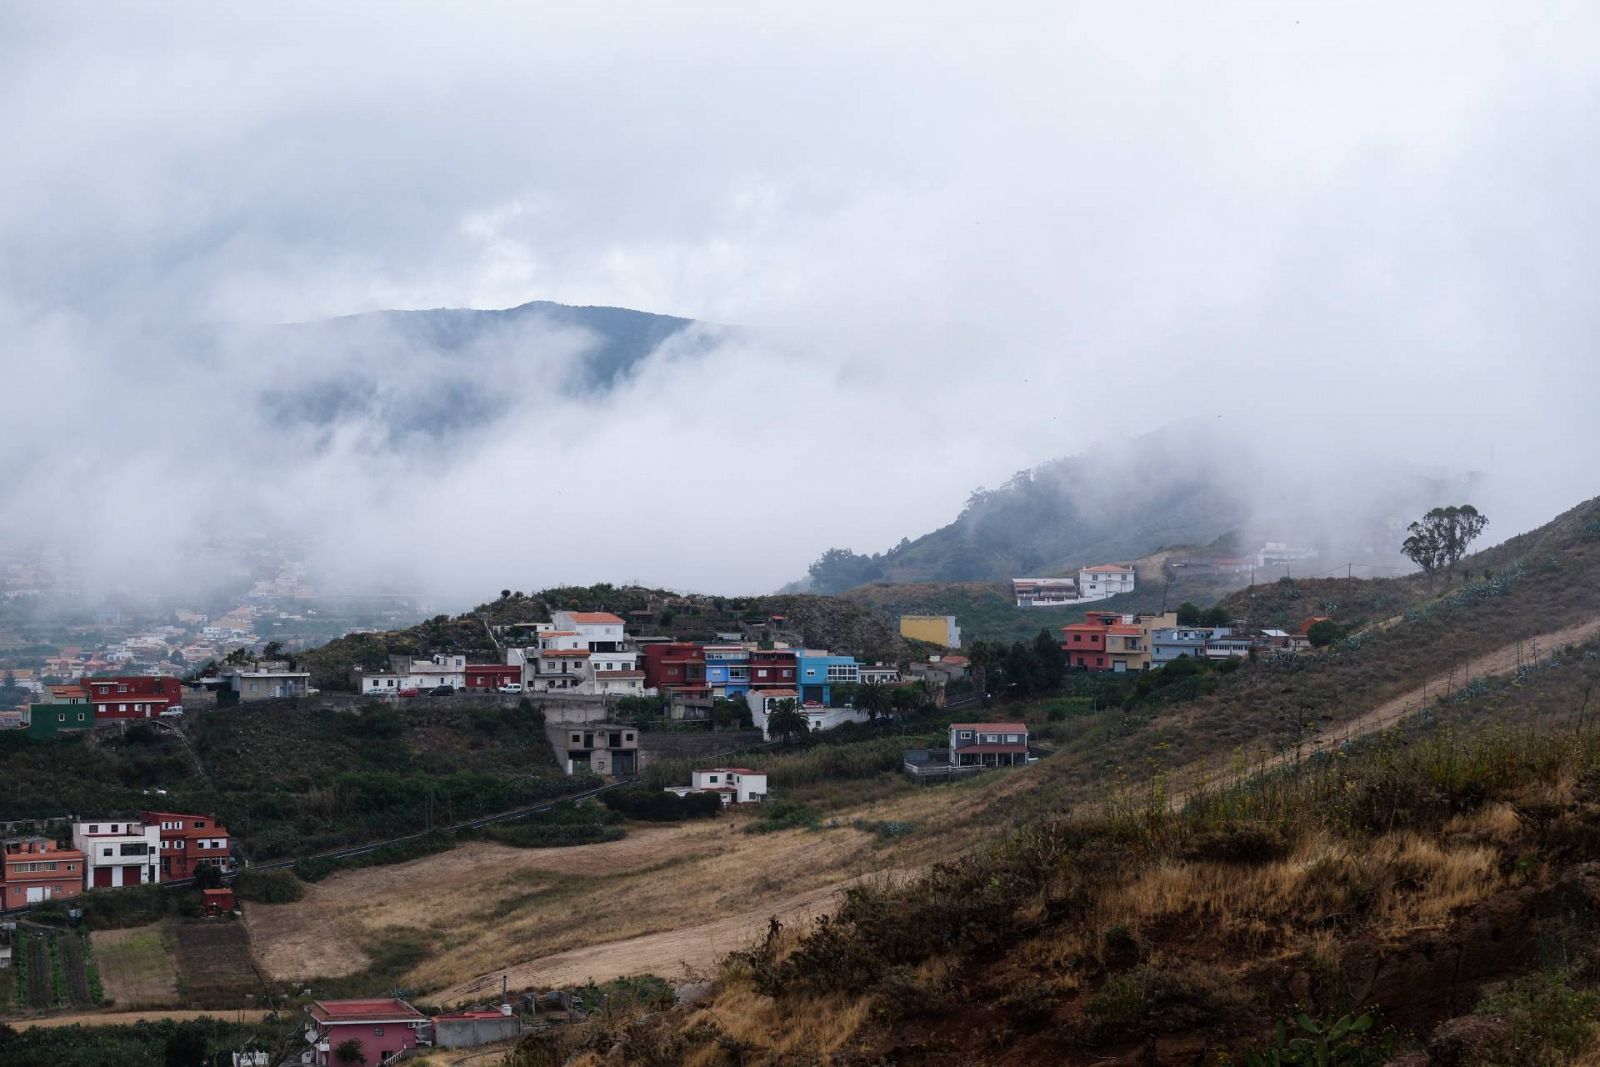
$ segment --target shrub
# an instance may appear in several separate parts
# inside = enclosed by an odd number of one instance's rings
[[[1300,1036],[1290,1036],[1286,1022],[1281,1019],[1275,1024],[1273,1042],[1265,1051],[1248,1053],[1246,1067],[1277,1067],[1293,1064],[1315,1064],[1330,1067],[1375,1067],[1389,1062],[1395,1043],[1393,1033],[1372,1035],[1374,1016],[1370,1013],[1355,1016],[1347,1015],[1319,1023],[1302,1012],[1295,1015],[1292,1021]]]
[[[723,806],[720,794],[714,793],[689,794],[681,797],[671,792],[641,788],[608,791],[600,796],[601,802],[609,809],[630,818],[643,821],[670,822],[697,818],[714,817],[720,814]]]
[[[1325,647],[1339,640],[1345,636],[1345,628],[1330,620],[1324,619],[1313,624],[1307,631],[1307,637],[1313,647],[1320,648]]]
[[[292,903],[302,898],[304,892],[301,880],[291,870],[258,870],[246,869],[239,872],[234,881],[234,892],[240,899],[269,904]]]
[[[1547,971],[1520,978],[1500,993],[1482,1000],[1474,1010],[1476,1014],[1500,1017],[1508,1024],[1504,1036],[1474,1049],[1466,1067],[1553,1067],[1573,1063],[1592,1042],[1599,1028],[1600,990],[1575,988],[1570,974],[1563,971]]]
[[[744,828],[746,833],[766,833],[795,828],[816,828],[819,823],[819,811],[810,805],[790,800],[779,800],[762,805],[761,817]]]
[[[1257,824],[1227,826],[1199,833],[1192,838],[1182,853],[1183,858],[1191,861],[1254,865],[1272,862],[1287,857],[1294,844],[1281,828]]]
[[[1173,1032],[1204,1026],[1224,1024],[1241,1015],[1247,1004],[1247,995],[1213,971],[1197,965],[1169,966],[1143,964],[1127,972],[1110,976],[1085,1004],[1086,1039],[1095,1044],[1152,1033]]]

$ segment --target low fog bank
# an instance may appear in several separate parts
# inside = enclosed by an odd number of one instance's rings
[[[1118,517],[1168,485],[1176,519],[1246,519],[1263,539],[1348,538],[1432,501],[1391,491],[1430,471],[1483,474],[1470,488],[1499,540],[1596,493],[1600,213],[1593,209],[1600,75],[1592,56],[1600,9],[1508,14],[1503,4],[1212,5],[1202,14],[1040,4],[1005,19],[954,8],[815,4],[781,10],[695,0],[649,20],[619,20],[608,9],[472,4],[446,18],[394,18],[388,6],[286,4],[268,14],[198,5],[75,13],[69,4],[15,10],[0,37],[0,135],[21,150],[0,171],[0,529],[61,548],[93,579],[163,590],[204,579],[214,545],[292,537],[331,583],[419,592],[460,607],[507,588],[625,579],[728,593],[767,591],[799,576],[830,545],[872,554],[955,522],[971,492],[1063,456],[1108,456],[1074,474],[1110,554]],[[532,299],[638,308],[706,322],[642,339],[621,368],[592,334],[549,316],[463,339],[376,314],[327,331],[284,332],[268,325],[407,307],[508,308]],[[1107,478],[1141,434],[1196,423],[1222,434],[1159,453],[1166,476]]]
[[[1191,416],[1150,433],[1119,412],[1100,421],[1110,428],[1039,432],[1009,440],[990,431],[1015,418],[1007,382],[931,383],[857,361],[848,336],[805,352],[775,331],[686,325],[600,383],[593,364],[606,339],[534,318],[440,346],[434,337],[381,315],[342,325],[337,344],[312,329],[73,329],[54,322],[20,324],[50,367],[4,425],[11,460],[0,474],[9,536],[48,541],[92,584],[157,594],[193,590],[231,575],[227,545],[280,541],[305,558],[320,587],[416,593],[443,607],[462,608],[504,589],[625,580],[720,593],[769,592],[798,575],[829,544],[890,545],[948,524],[977,484],[1029,447],[1078,455],[1028,472],[1029,492],[1068,501],[1063,510],[997,516],[972,502],[956,526],[1011,522],[1034,540],[1060,535],[1050,523],[1087,525],[1081,551],[1020,557],[948,578],[1010,577],[1024,561],[1067,565],[1129,555],[1234,529],[1247,540],[1286,540],[1320,547],[1325,566],[1353,559],[1375,574],[1403,564],[1395,549],[1402,523],[1432,504],[1474,502],[1492,518],[1488,541],[1534,526],[1584,496],[1581,449],[1561,461],[1562,427],[1472,415],[1399,418],[1251,413]],[[71,394],[82,417],[63,421],[51,398]],[[1182,411],[1206,404],[1198,391],[1163,405]]]

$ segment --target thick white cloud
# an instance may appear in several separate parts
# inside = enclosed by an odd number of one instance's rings
[[[350,568],[401,569],[460,602],[504,586],[620,577],[741,591],[780,584],[830,543],[874,550],[948,520],[973,486],[1095,441],[1202,414],[1258,439],[1269,425],[1312,466],[1348,449],[1493,470],[1504,534],[1593,492],[1596,310],[1596,10],[1584,4],[1513,10],[1503,5],[1002,5],[670,5],[354,5],[0,6],[0,136],[14,149],[0,175],[0,350],[12,402],[0,429],[11,518],[56,522],[74,491],[173,500],[159,529],[76,532],[125,567],[222,522],[198,489],[272,471],[299,489],[273,510]],[[302,436],[253,416],[252,394],[317,368],[276,352],[189,353],[164,335],[173,324],[299,320],[384,307],[505,306],[535,299],[631,306],[753,328],[699,361],[661,353],[613,395],[597,400],[547,396],[448,454],[376,446],[383,427],[349,425],[330,438]],[[516,360],[484,355],[511,390],[538,391]],[[429,501],[399,523],[383,506],[403,484]],[[525,484],[512,503],[478,509],[495,487]],[[714,478],[752,488],[732,504],[709,491]]]

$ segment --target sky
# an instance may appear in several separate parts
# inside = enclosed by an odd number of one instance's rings
[[[1591,4],[706,4],[43,4],[0,0],[0,355],[8,399],[0,416],[0,528],[59,541],[103,573],[181,583],[196,538],[288,528],[340,577],[424,589],[453,604],[564,581],[629,580],[727,593],[775,589],[833,544],[872,552],[951,521],[971,491],[1041,462],[1183,420],[1209,420],[1242,449],[1277,452],[1330,483],[1349,457],[1483,470],[1497,537],[1527,528],[1597,492],[1597,248],[1600,11]],[[604,396],[548,390],[582,340],[550,337],[536,365],[497,351],[471,372],[503,381],[520,403],[446,449],[394,442],[361,421],[312,435],[260,417],[256,400],[296,376],[339,369],[269,343],[198,346],[192,327],[296,322],[386,308],[503,308],[534,299],[622,306],[735,326],[694,357],[662,350]],[[460,371],[375,345],[371,361],[443,386]]]

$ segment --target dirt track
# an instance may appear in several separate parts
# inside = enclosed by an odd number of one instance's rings
[[[164,1011],[89,1013],[51,1016],[40,1018],[11,1020],[6,1024],[18,1030],[40,1027],[50,1028],[75,1025],[117,1025],[159,1020],[188,1021],[206,1017],[235,1020],[241,1017],[248,1022],[259,1022],[265,1013],[258,1010],[241,1012],[215,1011]]]
[[[1424,709],[1430,700],[1462,687],[1469,679],[1506,675],[1537,658],[1546,658],[1558,649],[1582,642],[1600,633],[1600,618],[1591,620],[1504,646],[1488,654],[1472,659],[1464,658],[1447,671],[1428,678],[1425,683],[1391,699],[1339,726],[1337,730],[1302,745],[1298,751],[1288,751],[1271,756],[1258,765],[1257,773],[1269,771],[1319,752],[1331,750],[1351,740],[1381,731]],[[1174,795],[1171,804],[1174,809],[1181,807],[1190,799],[1189,791]]]

